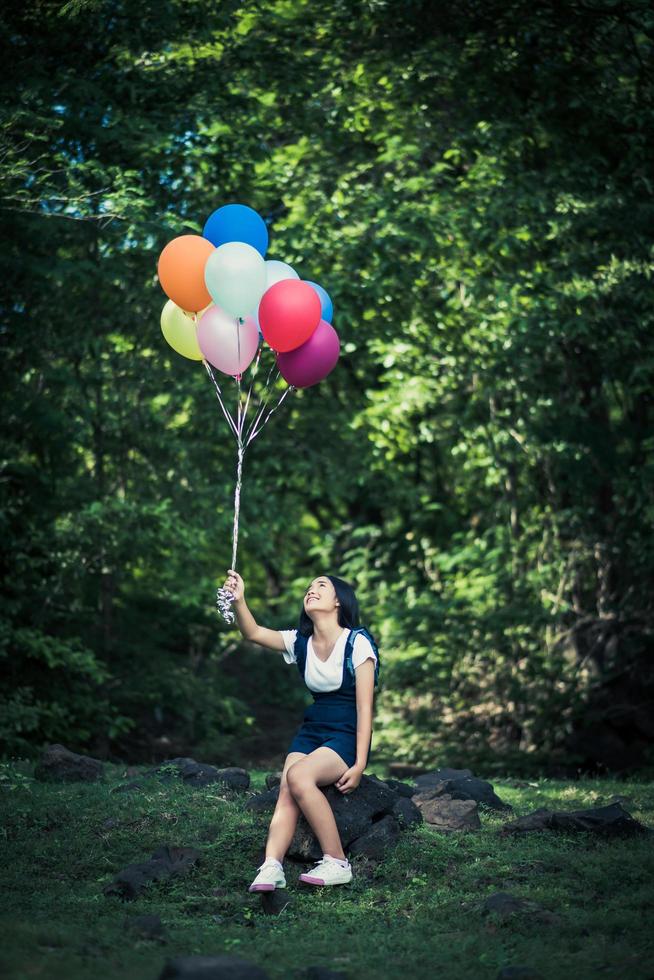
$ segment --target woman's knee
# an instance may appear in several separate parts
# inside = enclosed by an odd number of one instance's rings
[[[295,801],[290,788],[286,780],[282,780],[280,785],[277,803],[277,806],[296,806]]]
[[[295,799],[303,793],[310,784],[309,778],[303,771],[301,765],[297,764],[290,768],[286,776],[288,789],[292,797]]]

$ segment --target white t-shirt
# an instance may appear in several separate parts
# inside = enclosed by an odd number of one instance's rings
[[[308,638],[305,672],[305,682],[311,691],[324,692],[336,690],[341,687],[345,648],[350,629],[345,627],[336,642],[326,662],[320,660],[313,649],[312,636]],[[374,650],[368,638],[358,633],[355,638],[352,653],[352,664],[354,670],[367,659],[371,658],[376,662],[377,658]],[[284,660],[290,664],[296,663],[294,648],[297,633],[296,629],[279,631],[284,641],[286,649],[283,653]]]

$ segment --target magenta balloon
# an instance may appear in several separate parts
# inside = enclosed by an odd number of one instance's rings
[[[340,343],[337,333],[330,323],[321,319],[311,337],[299,347],[287,352],[277,353],[277,364],[280,372],[287,382],[299,388],[309,387],[324,379],[336,365],[340,352]]]

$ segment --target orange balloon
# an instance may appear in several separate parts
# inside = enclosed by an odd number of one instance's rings
[[[208,304],[204,309],[198,311],[194,311],[182,310],[185,316],[192,320],[195,318],[199,321],[199,320],[203,314],[212,304]]]
[[[201,236],[190,234],[177,237],[167,244],[161,253],[158,262],[158,274],[160,283],[167,296],[178,306],[184,310],[198,312],[213,302],[205,284],[204,275],[205,264],[209,256],[214,250],[213,244]]]

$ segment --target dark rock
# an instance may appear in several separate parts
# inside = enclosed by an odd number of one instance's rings
[[[267,892],[260,893],[263,912],[268,915],[278,915],[293,903],[287,889],[282,888]]]
[[[472,778],[473,774],[470,770],[466,769],[459,770],[445,767],[415,776],[416,785],[419,791],[435,788],[439,784],[449,779]]]
[[[267,774],[265,778],[265,785],[269,790],[274,788],[280,785],[282,776],[282,771]]]
[[[408,828],[412,826],[421,824],[424,818],[420,809],[411,799],[401,796],[394,804],[390,812],[398,821],[401,827]]]
[[[534,901],[503,892],[497,892],[486,899],[481,911],[482,915],[494,914],[503,920],[509,919],[513,914],[526,915],[540,923],[550,925],[560,924],[561,920],[560,916],[544,908]]]
[[[363,855],[372,860],[381,860],[389,847],[396,844],[400,836],[401,831],[399,823],[394,816],[387,814],[380,820],[374,823],[369,831],[364,835],[351,842],[349,846],[349,853],[353,856]]]
[[[446,794],[444,787],[446,783],[442,782],[433,787],[426,788],[413,794],[412,799],[415,804],[420,807],[425,803],[434,799],[441,795],[446,796],[451,799],[451,794]]]
[[[352,793],[343,794],[333,786],[327,787],[331,803],[342,813],[361,809],[366,811],[371,818],[389,812],[397,798],[397,794],[384,782],[373,776],[368,777],[364,775],[359,785]]]
[[[475,777],[466,777],[458,779],[447,779],[444,784],[445,792],[449,793],[453,799],[471,799],[486,806],[491,809],[503,811],[512,811],[513,807],[509,804],[504,803],[495,793],[492,785],[488,782]]]
[[[117,873],[113,880],[103,888],[103,895],[108,896],[116,896],[128,900],[134,899],[153,881],[164,880],[173,876],[186,874],[195,864],[201,856],[200,852],[190,847],[177,847],[164,845],[155,851],[149,861],[131,864]]]
[[[189,757],[177,757],[169,759],[163,760],[157,767],[149,769],[142,775],[147,776],[159,776],[163,780],[173,779],[182,774],[183,770],[188,767],[193,767],[198,765],[197,761]],[[167,772],[163,771],[163,767],[174,767],[178,773]]]
[[[387,786],[397,792],[400,796],[410,798],[416,793],[417,789],[416,785],[404,782],[394,779],[387,779],[385,782]]]
[[[257,812],[264,812],[275,808],[279,795],[279,786],[260,793],[256,794],[248,798],[243,808]]]
[[[514,833],[545,830],[562,831],[590,831],[606,837],[617,837],[651,833],[651,829],[638,822],[618,803],[607,806],[573,811],[550,811],[545,808],[540,808],[505,825],[497,832],[502,836]]]
[[[396,789],[377,777],[364,775],[358,787],[351,793],[343,794],[333,785],[320,788],[331,806],[343,846],[346,850],[353,841],[367,836],[385,815],[393,815],[393,826],[401,830],[422,822],[422,816],[407,792],[400,794]],[[322,856],[322,849],[306,819],[300,814],[294,836],[287,853],[289,859],[303,862],[319,860]],[[279,784],[264,792],[252,795],[245,804],[245,808],[257,812],[273,811],[279,796]],[[375,854],[381,853],[382,845],[396,842],[398,834],[384,833],[384,828],[390,826],[388,822],[370,838]],[[274,782],[270,775],[265,782]]]
[[[156,775],[163,781],[178,778],[182,778],[185,784],[197,787],[203,787],[216,782],[221,783],[229,789],[238,792],[248,790],[250,783],[250,778],[247,770],[237,767],[230,767],[219,769],[209,764],[197,762],[191,758],[182,757],[165,760],[157,767],[147,771],[144,775]],[[177,770],[176,774],[167,770],[163,767],[173,767]]]
[[[143,914],[138,916],[126,917],[123,923],[123,928],[134,933],[142,938],[162,940],[165,941],[164,930],[160,916],[156,914]]]
[[[269,980],[269,976],[262,968],[239,957],[228,955],[205,956],[199,955],[191,955],[167,959],[158,980]]]
[[[453,800],[447,794],[419,804],[425,822],[443,831],[472,830],[480,829],[481,825],[478,813],[477,803],[473,800]]]
[[[452,799],[467,800],[473,800],[495,810],[506,811],[512,811],[512,806],[503,802],[495,793],[492,785],[486,781],[470,775],[456,775],[448,776],[447,773],[468,773],[470,770],[454,770],[442,769],[416,779],[417,788],[413,795],[415,801],[418,796],[421,802],[439,795],[448,794]]]
[[[214,770],[214,775],[210,777],[194,779],[188,780],[195,785],[205,785],[210,782],[217,781],[221,783],[231,790],[238,792],[243,792],[249,789],[250,785],[250,777],[248,771],[240,767],[228,767]],[[204,769],[208,771],[213,770],[213,767],[204,766]]]
[[[363,776],[359,785],[352,793],[343,794],[333,785],[321,788],[332,808],[343,847],[346,850],[351,842],[367,833],[371,828],[374,818],[391,811],[399,796],[385,784],[374,777]],[[322,850],[310,826],[303,816],[300,816],[293,839],[288,851],[288,857],[292,860],[306,861],[319,860],[322,856]]]
[[[617,794],[605,799],[599,795],[594,801],[595,806],[608,805],[616,803],[620,803],[633,806],[635,802],[633,798],[625,795]]]
[[[309,861],[314,862],[321,859],[323,852],[321,847],[310,826],[303,815],[300,814],[292,841],[287,852],[287,858],[294,861],[305,862]],[[343,848],[347,851],[347,846],[343,841]]]
[[[496,976],[496,980],[544,980],[544,975],[532,967],[525,965],[510,965],[502,967]]]
[[[104,776],[104,767],[102,761],[91,757],[73,753],[60,744],[56,743],[46,746],[34,770],[34,776],[37,780],[47,782],[70,782],[83,781],[90,782],[102,780]]]

